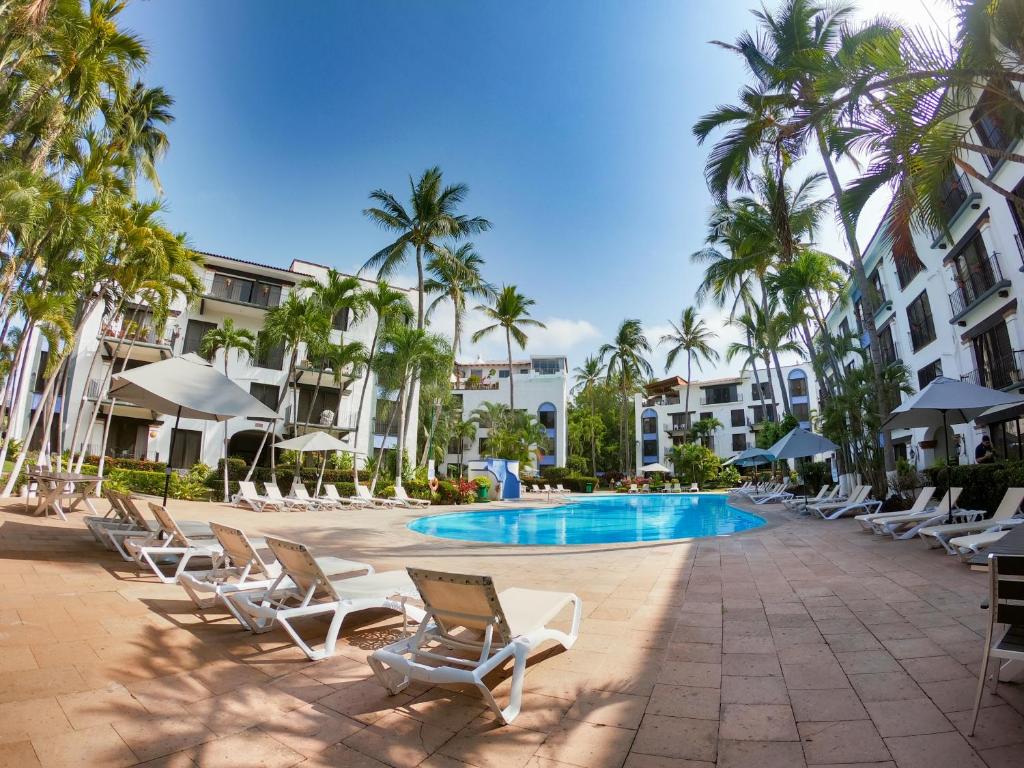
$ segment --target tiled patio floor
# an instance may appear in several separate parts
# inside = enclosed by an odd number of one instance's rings
[[[221,613],[198,617],[180,587],[158,584],[96,546],[76,516],[66,523],[25,516],[20,503],[0,506],[0,766],[66,766],[372,766],[582,768],[779,767],[861,765],[927,768],[1024,765],[1024,686],[1002,684],[999,697],[987,695],[977,737],[965,737],[982,644],[984,577],[917,542],[895,543],[860,533],[850,521],[824,522],[769,515],[778,524],[740,536],[652,546],[541,548],[483,546],[427,539],[404,529],[413,513],[398,511],[264,514],[175,501],[171,510],[183,519],[219,519],[257,533],[279,533],[308,543],[319,553],[366,559],[381,570],[409,565],[494,575],[500,587],[511,585],[576,591],[585,602],[582,635],[574,650],[537,653],[527,675],[524,711],[512,726],[498,727],[473,693],[421,687],[391,698],[375,683],[363,659],[400,630],[397,617],[379,612],[348,624],[338,655],[326,661],[310,663],[278,632],[252,637]]]

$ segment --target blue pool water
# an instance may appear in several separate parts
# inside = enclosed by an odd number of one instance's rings
[[[608,496],[578,496],[562,506],[538,509],[500,509],[438,515],[416,519],[409,524],[410,530],[436,537],[466,541],[524,545],[571,545],[653,541],[693,537],[722,536],[758,527],[765,523],[764,519],[729,506],[722,494],[640,494]]]

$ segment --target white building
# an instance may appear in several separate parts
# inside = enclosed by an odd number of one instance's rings
[[[874,317],[879,333],[883,361],[901,361],[911,370],[911,382],[918,390],[939,375],[1009,391],[1024,391],[1024,325],[1017,302],[1024,293],[1024,208],[958,171],[943,184],[944,211],[950,235],[919,232],[913,234],[913,252],[905,253],[898,267],[891,249],[877,231],[864,252],[865,267],[878,295]],[[990,432],[998,455],[1009,458],[1024,458],[1020,436],[1024,434],[1024,420],[1012,409],[999,416],[952,428],[957,436],[949,448],[963,462],[974,462],[974,450],[983,432]],[[896,454],[923,469],[946,455],[946,442],[940,428],[896,431],[892,436]],[[852,283],[826,317],[832,334],[856,330],[864,347],[869,343],[862,322],[864,299]],[[994,162],[986,156],[970,153],[964,158],[1000,187],[1024,196],[1024,164],[1012,162]],[[971,140],[998,151],[1022,145],[1005,132],[995,113],[975,113]],[[851,356],[844,364],[852,365],[857,357]]]
[[[732,457],[755,444],[755,433],[762,421],[778,419],[784,411],[778,378],[773,369],[770,376],[762,369],[732,377],[689,382],[677,376],[650,383],[644,395],[636,395],[634,399],[635,432],[637,436],[636,469],[654,462],[665,463],[672,446],[684,442],[688,426],[704,419],[717,419],[723,426],[712,435],[708,447],[723,459]],[[809,429],[812,409],[817,401],[816,382],[809,362],[780,367],[793,414],[802,427]],[[689,389],[689,410],[685,407]]]
[[[536,417],[546,431],[548,440],[539,462],[541,468],[549,466],[565,466],[568,447],[567,415],[569,395],[568,365],[566,357],[534,355],[524,360],[513,360],[510,368],[508,361],[477,361],[470,363],[458,362],[453,394],[460,405],[464,419],[469,419],[475,409],[488,402],[508,405],[510,394],[510,380],[514,389],[515,407]],[[466,439],[462,446],[462,459],[464,463],[489,456],[487,449],[487,429],[480,428],[473,440]],[[458,438],[448,445],[446,461],[450,469],[449,474],[457,473],[460,456]]]
[[[295,259],[287,269],[206,253],[202,270],[203,296],[190,307],[178,298],[162,333],[156,331],[151,311],[144,305],[127,305],[119,318],[106,318],[99,307],[87,321],[70,362],[67,404],[60,435],[56,418],[50,446],[68,448],[78,421],[78,445],[85,434],[90,454],[99,452],[108,423],[107,455],[163,461],[184,469],[199,461],[212,466],[223,456],[224,429],[229,436],[229,455],[252,459],[267,425],[240,417],[221,423],[182,419],[174,444],[174,455],[169,456],[173,417],[120,401],[111,401],[106,392],[111,366],[117,371],[196,351],[205,333],[232,318],[236,326],[259,333],[267,310],[278,305],[291,291],[307,291],[298,286],[305,280],[325,278],[327,267]],[[349,442],[354,450],[366,456],[378,448],[395,448],[397,425],[385,436],[392,402],[376,387],[372,372],[336,381],[332,370],[324,368],[317,391],[318,363],[307,358],[304,345],[298,350],[299,365],[293,382],[286,381],[289,351],[279,347],[252,359],[232,352],[227,364],[230,379],[275,410],[284,387],[288,389],[274,433],[276,439],[322,428]],[[23,397],[12,426],[16,438],[23,439],[45,382],[42,374],[47,352],[36,348],[30,373],[20,385]],[[351,322],[346,311],[335,319],[330,340],[370,344],[377,319],[371,312]],[[364,376],[371,376],[360,425],[354,424]],[[406,446],[409,456],[416,455],[416,429],[411,429]],[[101,398],[99,417],[90,429],[88,423],[97,398]],[[211,361],[218,371],[225,370],[222,350]],[[417,424],[417,404],[412,402],[409,423]],[[293,396],[297,388],[298,409],[293,408]],[[415,304],[416,292],[410,289],[409,298]],[[269,451],[263,450],[263,461],[269,461]],[[34,445],[42,443],[37,433]]]

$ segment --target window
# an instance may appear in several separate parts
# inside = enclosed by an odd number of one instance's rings
[[[959,314],[976,302],[986,292],[1003,279],[997,263],[989,254],[980,233],[975,233],[971,239],[952,259],[953,278],[957,287],[950,297],[954,314]]]
[[[448,454],[459,454],[463,449],[463,443],[462,438],[456,437],[451,437],[448,442],[447,451]]]
[[[657,459],[658,443],[657,439],[645,439],[642,444],[643,457]]]
[[[332,326],[334,330],[347,331],[349,327],[349,318],[350,316],[349,307],[342,308],[334,317]]]
[[[907,314],[910,330],[912,347],[915,352],[919,350],[936,339],[936,333],[927,292],[924,291],[907,306]]]
[[[398,431],[397,416],[397,405],[394,401],[379,399],[376,402],[374,420],[374,434],[380,435],[384,435],[386,430],[388,436],[396,436]]]
[[[882,329],[878,331],[881,357],[884,365],[889,365],[893,363],[897,360],[897,354],[895,344],[892,333],[892,324],[890,323]]]
[[[734,427],[741,427],[745,426],[745,413],[743,409],[733,409],[731,412],[731,425]]]
[[[914,278],[917,275],[924,270],[924,265],[918,256],[915,250],[911,247],[909,252],[900,254],[893,254],[893,259],[901,289],[905,289]]]
[[[1013,110],[994,89],[986,89],[979,100],[978,106],[970,118],[981,145],[998,152],[1004,152],[1012,147],[1016,139],[1008,112]],[[1015,93],[1014,85],[1007,83],[996,85],[1000,93]],[[1001,159],[987,155],[983,156],[989,169],[994,169]]]
[[[274,370],[281,370],[284,368],[285,352],[285,347],[283,343],[271,346],[266,345],[263,341],[262,332],[259,335],[259,342],[257,345],[257,354],[253,361],[253,365],[257,367]]]
[[[736,402],[740,399],[738,394],[737,387],[734,383],[729,385],[719,385],[702,388],[702,397],[701,404],[708,405]]]
[[[172,429],[172,439],[171,454],[169,463],[172,468],[183,469],[189,469],[199,461],[201,448],[201,432],[193,430]]]
[[[942,371],[941,360],[935,360],[935,361],[917,372],[919,390],[922,389],[933,380],[942,375]]]
[[[838,334],[840,338],[848,338],[851,334],[851,328],[849,318],[844,318],[840,324]]]
[[[498,371],[498,379],[506,379],[510,377],[510,371],[507,369],[502,369]]]
[[[1008,202],[1013,220],[1016,226],[1016,232],[1014,236],[1018,251],[1023,261],[1024,259],[1024,204],[1015,199],[1009,199]],[[1024,199],[1024,180],[1014,190],[1015,197]]]
[[[751,388],[751,394],[752,400],[771,400],[773,395],[771,383],[766,381],[762,381],[759,386],[757,382],[752,383]]]
[[[877,303],[879,307],[887,301],[884,284],[881,279],[879,270],[877,268],[871,275],[869,279],[875,291]]]
[[[225,274],[217,273],[214,278],[209,296],[230,301],[264,307],[276,307],[280,303],[281,291],[281,285],[247,279]]]
[[[796,403],[792,404],[792,413],[798,422],[808,422],[810,419],[810,408],[808,403],[803,402],[801,403]]]
[[[528,368],[520,368],[518,371],[519,374],[528,374],[530,373],[530,369]]]
[[[1022,381],[1022,372],[1017,369],[1017,358],[1012,349],[1006,323],[1002,323],[974,338],[973,344],[977,368],[978,383],[991,388],[1000,389]]]
[[[182,354],[194,353],[198,354],[203,338],[208,331],[218,328],[216,323],[192,319],[188,321],[182,349]]]
[[[808,383],[806,375],[803,371],[791,371],[788,377],[789,394],[793,397],[806,397],[808,394]]]
[[[671,413],[672,425],[672,430],[675,431],[683,430],[687,429],[687,414],[682,412]]]
[[[863,323],[863,304],[861,299],[857,299],[854,303],[854,315],[858,334],[862,334],[864,332]]]
[[[556,409],[554,405],[550,403],[544,403],[539,407],[537,417],[539,422],[543,428],[550,430],[556,429]]]
[[[543,375],[553,375],[561,372],[561,365],[559,359],[535,359],[531,362],[535,373]]]
[[[483,370],[479,368],[471,369],[470,374],[471,377],[475,377],[477,379],[483,379]]]
[[[655,434],[657,431],[657,417],[654,411],[650,409],[643,411],[641,419],[641,434]]]
[[[488,440],[485,436],[478,439],[478,452],[480,456],[486,456],[488,449]]]
[[[747,449],[747,436],[743,433],[732,433],[732,450],[736,452],[741,452]]]
[[[752,421],[756,424],[765,421],[776,421],[776,417],[775,406],[772,404],[767,404],[764,409],[759,405],[752,407]]]
[[[703,420],[710,419],[714,416],[712,412],[700,412],[699,416],[699,420]]]
[[[254,382],[250,384],[250,394],[262,403],[271,409],[276,411],[278,407],[278,402],[280,394],[280,387],[273,385]]]
[[[908,458],[907,443],[903,442],[898,443],[894,443],[893,446],[894,458],[898,461],[906,461]]]
[[[338,389],[322,386],[318,389],[311,385],[299,385],[298,413],[292,415],[293,421],[306,422],[308,417],[310,423],[330,426],[336,423],[338,403]],[[331,414],[330,421],[326,420],[327,411]],[[316,395],[314,400],[314,391]]]

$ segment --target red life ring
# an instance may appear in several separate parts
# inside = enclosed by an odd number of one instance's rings
[[[431,477],[428,482],[428,485],[432,492],[437,492],[439,486],[439,482],[436,477]]]

